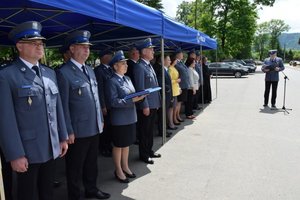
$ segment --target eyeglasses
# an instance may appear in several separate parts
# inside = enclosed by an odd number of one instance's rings
[[[29,44],[35,47],[45,47],[45,43],[40,42],[42,43],[38,42],[30,41],[23,41],[19,43],[25,44]]]

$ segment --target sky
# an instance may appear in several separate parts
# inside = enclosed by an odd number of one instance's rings
[[[274,7],[262,7],[262,9],[258,11],[259,16],[258,23],[269,21],[272,19],[280,19],[290,26],[290,31],[289,29],[288,33],[296,33],[294,32],[300,33],[300,0],[276,0],[274,5],[272,6]],[[177,9],[177,7],[183,0],[162,0],[163,5],[165,9],[164,10],[165,13],[170,16],[174,18],[175,18]],[[191,0],[184,0],[186,1],[193,1]]]

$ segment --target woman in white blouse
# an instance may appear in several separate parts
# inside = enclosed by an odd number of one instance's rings
[[[193,114],[193,103],[196,93],[196,92],[199,88],[199,75],[195,69],[195,67],[196,63],[194,58],[188,58],[185,64],[188,66],[189,79],[191,87],[191,88],[188,89],[188,96],[186,104],[185,103],[186,109],[186,118],[189,119],[194,119],[195,117]]]

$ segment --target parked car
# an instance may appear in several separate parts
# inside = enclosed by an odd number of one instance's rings
[[[243,65],[239,63],[235,62],[225,62],[227,63],[234,66],[246,69],[248,73],[256,72],[255,71],[255,67],[246,65]]]
[[[247,69],[235,66],[233,66],[227,63],[222,62],[218,62],[216,63],[212,63],[208,65],[209,70],[212,75],[229,76],[233,76],[237,78],[239,78],[243,76],[248,74]]]
[[[255,60],[251,59],[241,59],[247,64],[251,64],[256,65]]]
[[[249,64],[251,63],[248,64],[243,61],[244,60],[236,59],[227,59],[222,62],[236,62],[241,64],[245,66],[251,66],[251,68],[250,72],[255,72],[257,67],[256,66],[255,64]]]
[[[291,66],[295,66],[300,65],[300,61],[294,60],[293,60],[289,62],[290,67]]]
[[[255,60],[255,64],[258,65],[263,65],[264,62],[259,60]]]

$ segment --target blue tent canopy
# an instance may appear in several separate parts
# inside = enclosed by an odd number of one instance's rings
[[[84,29],[89,30],[92,34],[91,41],[98,44],[95,48],[126,48],[134,40],[149,37],[162,37],[166,39],[166,46],[171,49],[180,46],[187,49],[201,45],[206,49],[216,49],[216,42],[204,34],[196,30],[181,24],[166,16],[159,11],[139,3],[132,0],[38,0],[2,0],[0,3],[0,45],[11,45],[12,43],[7,40],[7,34],[15,25],[28,20],[35,20],[41,22],[43,28],[42,33],[47,39],[47,46],[60,46],[65,38],[66,34],[78,29]],[[199,38],[205,38],[200,41]]]

